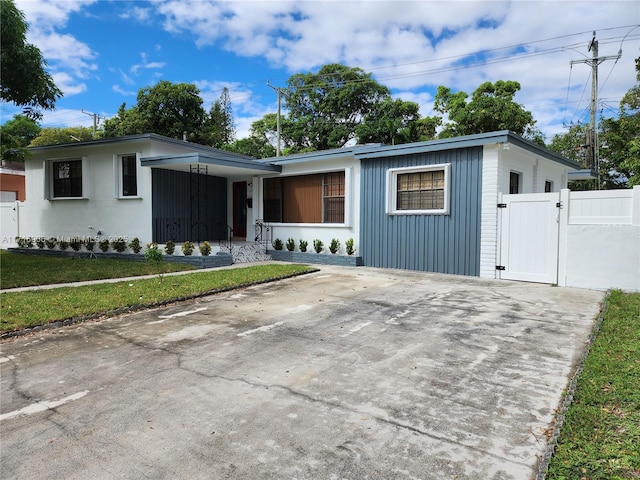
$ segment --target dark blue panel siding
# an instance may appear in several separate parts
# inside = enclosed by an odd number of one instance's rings
[[[364,160],[361,164],[361,227],[360,250],[365,266],[393,268],[475,276],[479,276],[480,258],[480,226],[481,202],[482,146],[467,149]],[[386,215],[387,170],[391,168],[451,163],[450,215]]]

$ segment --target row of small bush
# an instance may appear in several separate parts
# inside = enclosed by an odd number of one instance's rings
[[[89,252],[93,252],[96,248],[105,253],[110,249],[117,252],[122,253],[128,248],[134,253],[140,253],[143,247],[140,241],[137,237],[127,243],[126,239],[122,237],[117,237],[110,240],[106,239],[99,240],[93,237],[70,237],[68,240],[51,237],[47,238],[41,237],[34,238],[30,237],[16,237],[16,242],[19,248],[32,248],[36,247],[40,249],[46,248],[53,249],[57,247],[63,251],[70,249],[74,251],[79,251],[82,247]],[[192,255],[196,247],[193,242],[187,241],[182,244],[181,250],[184,255]],[[206,256],[210,255],[212,248],[208,241],[204,241],[197,246],[202,256]],[[173,255],[176,247],[175,243],[169,239],[164,246],[164,250],[167,255]],[[154,248],[158,250],[158,246],[154,243],[147,244],[147,249]]]
[[[273,241],[272,245],[275,250],[282,250],[284,248],[291,252],[295,251],[296,243],[293,238],[288,238],[284,244],[281,239],[277,238]],[[334,238],[331,241],[328,248],[331,254],[336,254],[340,249],[341,244],[339,240]],[[353,255],[355,251],[353,238],[350,238],[345,241],[345,250],[348,255]],[[313,250],[318,254],[322,252],[324,248],[324,244],[320,239],[315,239],[313,242]],[[298,244],[298,248],[300,252],[307,252],[308,246],[308,242],[304,240],[300,240]]]

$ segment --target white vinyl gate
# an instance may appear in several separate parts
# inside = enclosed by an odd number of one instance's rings
[[[553,284],[558,284],[558,252],[559,236],[560,192],[553,193],[519,194],[503,195],[499,207],[501,223],[499,258],[498,264],[499,278]]]

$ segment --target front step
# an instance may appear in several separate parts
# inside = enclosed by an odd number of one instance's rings
[[[220,250],[231,254],[234,263],[248,263],[268,261],[271,261],[271,256],[266,253],[264,245],[257,243],[245,243],[247,242],[235,243],[232,242],[231,245],[227,244],[220,244]]]

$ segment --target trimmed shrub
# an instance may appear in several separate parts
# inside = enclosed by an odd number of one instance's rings
[[[171,255],[174,253],[175,249],[175,242],[171,240],[168,240],[165,244],[164,250],[167,255]]]
[[[295,250],[295,242],[293,238],[288,238],[286,243],[286,247],[289,252],[291,252]]]
[[[185,241],[187,242],[184,242],[181,248],[184,255],[187,256],[193,255],[192,254],[195,248],[195,244],[194,243],[190,241]]]
[[[282,250],[283,248],[283,243],[281,239],[277,238],[273,241],[273,243],[272,244],[275,250]]]
[[[116,237],[111,243],[111,248],[117,252],[122,253],[127,248],[127,244],[124,238],[120,237]]]
[[[329,249],[332,254],[336,254],[340,248],[340,244],[339,240],[334,238],[334,239],[331,240],[329,247]]]
[[[142,250],[142,246],[140,241],[139,238],[135,237],[129,244],[129,248],[135,253],[137,254],[138,253]]]
[[[322,241],[318,239],[315,239],[313,242],[314,249],[316,253],[321,253],[324,247],[324,245]]]
[[[102,252],[106,252],[109,250],[110,244],[110,243],[108,239],[102,239],[98,244],[99,248]]]
[[[308,243],[307,241],[301,240],[300,240],[299,244],[299,248],[300,252],[305,252],[307,251]]]
[[[199,246],[199,248],[201,255],[205,256],[209,256],[211,252],[212,248],[209,242],[207,241],[203,241]]]
[[[349,255],[353,255],[355,251],[354,246],[354,242],[353,238],[349,238],[346,242],[345,240],[345,249],[347,254]]]

